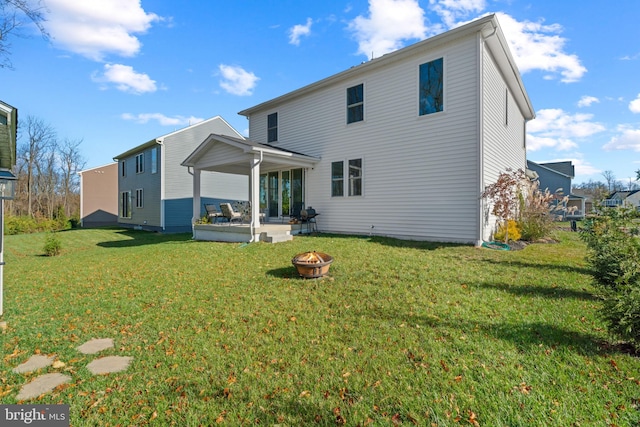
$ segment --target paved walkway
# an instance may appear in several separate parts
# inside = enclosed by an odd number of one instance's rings
[[[70,376],[56,372],[39,375],[34,379],[28,383],[24,384],[17,396],[17,400],[28,400],[50,392],[60,385],[71,382],[72,378]],[[85,367],[94,375],[100,375],[123,371],[127,369],[133,358],[122,356],[108,356],[95,359]],[[57,369],[63,369],[66,365],[63,361],[57,360],[55,355],[48,356],[37,354],[32,356],[26,361],[13,369],[14,373],[28,373],[50,367]],[[108,338],[101,339],[93,339],[76,348],[81,353],[87,355],[96,354],[104,350],[114,347],[113,339]]]

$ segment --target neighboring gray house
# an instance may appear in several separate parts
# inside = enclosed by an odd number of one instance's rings
[[[572,220],[584,218],[586,209],[586,197],[571,193],[572,185],[572,180],[575,176],[574,166],[571,161],[536,163],[527,159],[527,169],[537,173],[541,191],[547,189],[552,193],[559,193],[563,196],[568,195],[568,200],[566,206],[567,210],[563,214],[563,219]]]
[[[206,138],[211,134],[222,134],[241,139],[244,138],[222,118],[218,116],[153,139],[114,157],[118,165],[118,225],[154,231],[179,232],[191,231],[193,211],[193,182],[190,170],[181,166],[181,162]],[[202,202],[197,217],[204,215],[204,203],[225,201],[248,200],[248,182],[246,177],[218,173],[208,175],[202,182],[201,190]]]
[[[317,218],[318,228],[328,232],[381,235],[409,239],[459,242],[479,244],[490,238],[496,223],[489,213],[490,208],[479,195],[507,169],[524,169],[526,165],[525,129],[527,121],[534,118],[534,111],[497,19],[491,15],[380,57],[240,112],[249,119],[249,141],[239,141],[212,135],[182,164],[194,170],[194,178],[204,179],[208,173],[224,171],[250,177],[252,218],[258,218],[258,210],[266,212],[268,220],[281,222],[304,207],[312,207],[320,214]],[[261,223],[252,219],[252,240],[259,239]],[[294,195],[294,183],[300,192]]]
[[[617,191],[611,194],[608,198],[603,201],[603,205],[611,207],[621,206],[634,207],[638,210],[640,210],[640,190],[634,190],[630,191]]]

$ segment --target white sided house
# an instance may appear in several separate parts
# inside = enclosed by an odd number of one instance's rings
[[[125,227],[167,232],[186,232],[192,230],[193,200],[192,171],[181,166],[181,162],[210,134],[222,134],[241,139],[244,138],[219,115],[209,119],[151,140],[114,157],[118,165],[118,224]],[[201,204],[198,208],[197,216],[201,218],[205,214],[204,203],[208,203],[244,200],[248,199],[248,181],[246,177],[217,173],[206,175],[201,184]]]
[[[496,17],[491,15],[375,59],[240,112],[249,119],[249,139],[244,141],[212,135],[182,164],[194,170],[194,178],[202,172],[228,172],[249,175],[252,218],[258,218],[258,210],[266,214],[267,222],[299,215],[301,208],[314,208],[318,227],[323,232],[382,235],[406,239],[457,242],[478,244],[490,238],[495,224],[486,202],[480,196],[486,186],[495,182],[500,172],[526,168],[525,130],[527,121],[534,118],[534,111]],[[259,239],[261,222],[251,220],[253,240]]]

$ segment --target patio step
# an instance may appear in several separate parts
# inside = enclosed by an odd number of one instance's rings
[[[293,240],[293,236],[291,235],[289,231],[267,231],[260,233],[260,241],[268,243],[276,243],[288,241]]]

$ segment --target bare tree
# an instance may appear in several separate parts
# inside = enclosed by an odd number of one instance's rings
[[[29,115],[26,120],[26,124],[27,142],[20,147],[18,156],[18,160],[21,164],[18,169],[24,173],[26,181],[27,214],[32,217],[34,213],[34,200],[41,189],[42,185],[41,176],[46,168],[47,160],[50,160],[50,155],[56,145],[56,134],[53,128],[42,120]],[[38,198],[38,202],[40,205],[40,199]]]
[[[67,217],[71,217],[74,213],[79,212],[79,181],[78,172],[85,167],[86,162],[80,152],[80,147],[82,140],[75,140],[65,139],[59,149],[59,155],[61,182],[62,204],[65,208],[65,213]]]
[[[42,36],[47,40],[49,36],[43,24],[45,18],[44,14],[46,10],[42,4],[42,0],[33,1],[25,0],[0,0],[0,68],[13,68],[9,58],[11,46],[8,39],[12,36],[17,36],[21,35],[20,28],[31,23],[35,25]]]
[[[615,188],[616,177],[615,176],[611,170],[607,170],[602,173],[602,175],[606,181],[609,193],[611,193],[613,188]]]

